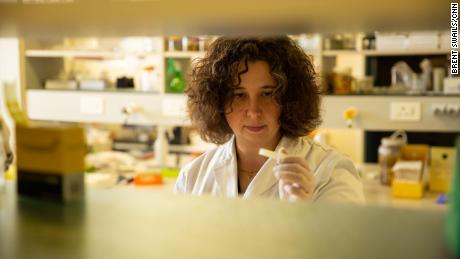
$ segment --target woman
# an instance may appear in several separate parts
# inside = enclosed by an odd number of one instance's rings
[[[223,37],[214,41],[205,57],[197,62],[193,68],[191,81],[186,91],[188,98],[187,106],[192,123],[197,129],[204,140],[221,145],[193,160],[182,169],[175,187],[176,192],[191,193],[200,195],[207,194],[230,197],[241,195],[245,198],[260,196],[289,200],[338,201],[347,201],[360,203],[364,201],[361,183],[357,172],[351,160],[335,151],[317,144],[304,136],[320,125],[320,92],[313,66],[309,57],[288,37],[242,38],[231,38]],[[281,159],[269,159],[258,154],[261,147],[286,155]]]

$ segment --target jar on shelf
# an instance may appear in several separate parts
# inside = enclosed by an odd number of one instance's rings
[[[167,40],[168,51],[179,51],[183,50],[182,43],[182,38],[177,36],[169,36]]]
[[[197,37],[187,36],[183,36],[181,41],[182,47],[182,51],[198,51],[199,49],[199,38]]]
[[[348,94],[352,91],[352,87],[353,81],[352,72],[351,68],[342,69],[340,70],[336,67],[331,77],[332,83],[332,89],[334,94]]]
[[[401,148],[407,144],[407,136],[405,132],[401,130],[394,132],[390,137],[386,138],[382,138],[381,143],[378,149],[378,159],[380,170],[380,179],[381,183],[387,185],[391,185],[394,175],[392,168],[397,161],[401,156]]]
[[[198,37],[198,51],[207,51],[212,40],[213,39],[209,36],[205,36],[203,35]]]
[[[189,49],[189,37],[185,36],[183,36],[182,39],[182,51],[188,51]]]
[[[375,48],[375,34],[371,33],[369,33],[364,36],[362,40],[362,48],[365,50],[374,50]]]

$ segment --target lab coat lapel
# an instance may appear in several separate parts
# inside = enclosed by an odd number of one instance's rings
[[[273,168],[276,163],[276,161],[272,159],[268,159],[261,168],[257,174],[251,182],[245,192],[243,198],[247,198],[255,196],[263,196],[264,193],[272,189],[278,183],[278,179],[274,175]]]
[[[231,197],[236,197],[238,194],[238,183],[236,163],[236,157],[234,141],[234,136],[228,142],[223,145],[223,149],[222,155],[216,162],[214,166],[210,169],[214,176],[215,182],[217,186],[215,190],[216,194],[220,196]]]

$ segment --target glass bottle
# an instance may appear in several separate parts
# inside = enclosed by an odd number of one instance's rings
[[[169,88],[170,92],[178,93],[182,93],[184,91],[185,87],[185,81],[183,77],[182,72],[179,70],[178,69],[175,73],[174,77],[171,81],[169,85]]]
[[[400,130],[393,133],[390,137],[386,138],[382,138],[381,143],[378,149],[378,159],[380,170],[380,179],[381,183],[387,185],[391,185],[394,175],[392,168],[397,161],[401,156],[401,148],[407,144],[407,136],[405,132]]]

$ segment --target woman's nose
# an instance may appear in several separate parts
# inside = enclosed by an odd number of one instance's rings
[[[256,99],[251,99],[249,102],[247,110],[247,116],[252,118],[253,117],[255,118],[260,116],[262,112],[260,104],[258,100]]]

